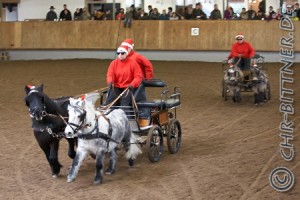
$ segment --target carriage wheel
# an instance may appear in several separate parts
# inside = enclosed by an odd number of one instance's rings
[[[227,101],[227,88],[224,80],[222,80],[222,96],[224,99],[224,101]]]
[[[150,161],[153,162],[158,162],[162,154],[163,150],[163,134],[161,128],[157,125],[153,125],[155,126],[152,126],[148,133],[147,145],[148,149],[148,156]]]
[[[266,100],[271,100],[271,91],[270,84],[268,81],[267,86],[265,93],[265,96]]]
[[[178,120],[176,119],[172,119],[169,124],[168,126],[167,137],[167,142],[168,148],[170,153],[173,154],[177,153],[180,147],[181,143],[181,135],[182,131],[181,130],[181,126]]]

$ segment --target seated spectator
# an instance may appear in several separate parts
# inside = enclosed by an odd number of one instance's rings
[[[82,15],[81,16],[82,20],[90,20],[91,18],[91,16],[87,8],[88,7],[84,7],[82,11]]]
[[[81,16],[82,12],[81,14],[81,9],[77,8],[76,7],[76,11],[74,13],[74,20],[81,20],[82,19]]]
[[[192,12],[193,16],[193,19],[200,20],[206,20],[207,18],[206,14],[203,12],[201,3],[196,3],[196,6],[193,10],[193,14]]]
[[[167,15],[165,8],[164,10],[163,8],[162,13],[159,17],[159,20],[169,20],[169,18],[168,13]]]
[[[92,17],[93,20],[102,20],[103,18],[103,14],[105,13],[101,12],[100,8],[99,10],[94,10],[94,13]]]
[[[124,27],[125,29],[128,25],[128,28],[131,28],[133,17],[133,9],[132,7],[128,7],[126,12],[124,22]]]
[[[50,6],[50,10],[47,14],[46,17],[46,21],[53,21],[57,20],[57,15],[55,11],[53,10],[55,9],[54,6]]]
[[[151,13],[150,15],[149,13],[149,19],[152,20],[158,20],[160,15],[160,14],[157,9],[158,8],[154,8],[152,12]]]
[[[229,6],[228,6],[225,11],[224,14],[224,19],[227,20],[231,20],[233,17],[233,9]]]
[[[179,20],[179,18],[174,11],[173,13],[172,11],[171,18],[170,16],[169,20]]]
[[[106,11],[103,15],[103,20],[112,20],[112,14],[110,9],[106,10]]]
[[[180,8],[175,12],[176,14],[179,18],[179,20],[184,20],[185,18],[184,19],[185,12],[183,8]]]
[[[59,19],[60,17],[60,20],[65,21],[72,20],[72,18],[70,10],[67,9],[67,5],[65,3],[63,6],[64,9],[61,11],[60,15]]]
[[[153,12],[152,5],[148,5],[148,12],[149,10],[148,15],[151,16],[149,15]]]
[[[248,19],[251,20],[255,20],[256,19],[256,15],[257,15],[256,11],[252,10],[248,10]]]
[[[258,11],[256,16],[255,19],[256,20],[264,20],[265,18],[265,14],[263,12],[259,11]]]
[[[168,13],[167,13],[169,17],[170,17],[173,11],[172,7],[168,7]]]
[[[138,20],[148,20],[149,18],[148,14],[144,12],[144,8],[143,10],[142,8],[138,14]]]
[[[116,20],[124,20],[125,18],[124,9],[122,8],[121,7],[117,15],[116,16]]]
[[[240,14],[240,19],[243,20],[248,20],[248,11],[247,13],[246,8],[242,8],[242,10]]]
[[[211,12],[210,15],[210,19],[213,20],[220,20],[222,18],[220,10],[218,9],[218,5],[216,4],[214,4],[214,8]]]

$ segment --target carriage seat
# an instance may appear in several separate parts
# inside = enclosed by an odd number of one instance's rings
[[[181,103],[179,98],[170,98],[165,101],[163,101],[159,99],[155,99],[151,101],[147,101],[137,102],[137,106],[140,108],[153,108],[170,109],[176,107],[178,107]]]
[[[144,79],[140,85],[136,90],[134,93],[134,97],[136,101],[137,102],[142,101],[141,96],[141,92],[144,92],[146,87],[165,87],[166,85],[167,84],[163,81],[159,79],[150,79],[148,80]]]

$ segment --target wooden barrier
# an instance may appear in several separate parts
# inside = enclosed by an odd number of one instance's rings
[[[96,49],[103,50],[114,50],[126,38],[133,38],[135,44],[135,48],[139,50],[178,50],[182,51],[186,50],[209,51],[224,50],[228,51],[233,43],[235,42],[234,37],[237,33],[241,32],[245,35],[245,39],[251,43],[257,51],[279,51],[279,41],[282,36],[287,36],[288,32],[279,29],[279,21],[262,21],[242,20],[226,21],[222,20],[218,21],[211,20],[201,21],[190,20],[168,21],[159,21],[149,20],[147,21],[134,21],[131,28],[124,28],[122,22],[116,21],[63,21],[53,22],[46,21],[40,22],[36,21],[20,22],[0,22],[0,49],[5,49],[9,50],[16,49],[64,49],[69,50],[73,49],[88,50]],[[294,20],[294,37],[300,34],[300,22]],[[191,28],[199,28],[200,35],[196,36],[191,36]],[[295,42],[293,47],[296,52],[300,52],[300,42]]]

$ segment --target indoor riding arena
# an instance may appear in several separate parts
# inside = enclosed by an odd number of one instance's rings
[[[282,199],[296,200],[300,199],[300,160],[298,153],[300,146],[299,134],[300,64],[295,62],[280,73],[285,63],[279,63],[279,39],[286,33],[278,28],[279,22],[248,22],[243,31],[246,40],[252,43],[258,53],[269,52],[276,54],[278,60],[272,60],[265,55],[264,68],[267,72],[271,89],[271,99],[255,106],[252,92],[241,92],[241,102],[235,104],[229,97],[226,102],[222,96],[222,82],[224,74],[221,59],[206,61],[186,61],[185,54],[200,54],[204,51],[216,56],[221,53],[229,54],[231,45],[235,41],[234,37],[239,31],[239,22],[198,22],[194,24],[186,22],[177,22],[180,26],[173,25],[176,22],[149,22],[145,25],[137,23],[132,29],[113,34],[114,30],[108,26],[120,28],[118,22],[114,23],[97,22],[106,32],[93,38],[84,38],[79,42],[80,36],[77,30],[85,30],[90,33],[92,20],[86,24],[82,22],[74,22],[72,29],[67,22],[32,22],[0,23],[0,47],[10,55],[9,60],[0,60],[0,128],[1,143],[0,148],[0,199],[24,199],[28,200],[69,199],[73,200],[86,199],[131,199],[178,199],[209,200],[213,199],[226,200],[232,199],[271,200]],[[180,122],[182,130],[182,141],[179,151],[174,154],[169,154],[165,138],[163,154],[158,163],[149,162],[146,145],[141,147],[143,154],[139,155],[134,166],[129,167],[123,151],[119,149],[116,172],[112,175],[104,175],[103,183],[95,186],[92,181],[95,173],[95,160],[90,156],[84,161],[74,182],[67,184],[67,177],[72,161],[68,156],[68,147],[65,139],[60,140],[59,160],[63,167],[57,179],[52,177],[49,165],[33,134],[29,113],[24,101],[26,85],[44,85],[44,91],[49,97],[72,96],[88,93],[106,86],[106,74],[108,67],[114,56],[116,48],[126,38],[132,38],[135,44],[135,51],[150,51],[158,55],[161,50],[173,52],[184,57],[172,60],[157,60],[149,58],[154,68],[154,77],[166,82],[171,92],[174,86],[180,86],[181,96],[181,104],[177,109],[177,118]],[[113,55],[111,59],[101,59],[97,58],[61,59],[52,56],[57,51],[64,53],[71,49],[80,52],[80,50],[90,51],[107,50]],[[288,96],[293,98],[293,113],[287,105],[280,106],[284,100],[279,98],[282,76],[293,78],[293,82],[284,84],[285,88],[294,91]],[[278,175],[276,181],[282,181],[293,177],[291,190],[287,184],[287,191],[277,191],[271,183],[274,174],[280,166],[283,170]],[[25,53],[30,50],[38,52],[50,52],[47,59],[23,59],[13,58],[17,51]],[[190,29],[195,26],[200,27],[201,38],[190,36]],[[148,92],[148,98],[160,98],[160,89]],[[266,26],[270,36],[262,39],[256,36],[265,32],[259,28]],[[282,157],[282,151],[287,155],[294,153],[293,159],[289,162]],[[279,127],[283,121],[292,131],[281,131]],[[213,25],[216,30],[221,30],[227,24],[225,33],[211,32]],[[67,29],[72,31],[72,37],[62,37]],[[295,52],[299,53],[300,48],[298,40],[293,47]],[[299,23],[295,24],[294,36],[299,35]],[[62,27],[52,36],[46,32]],[[293,176],[287,177],[286,171],[292,172]],[[280,109],[291,112],[285,115]],[[105,169],[108,164],[108,156],[106,156]],[[257,30],[256,34],[250,34],[253,29]],[[145,27],[155,27],[150,30]]]

